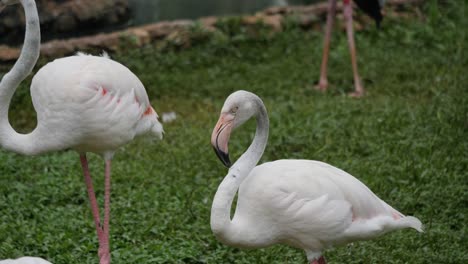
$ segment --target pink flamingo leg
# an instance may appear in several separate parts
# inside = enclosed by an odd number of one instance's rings
[[[355,97],[360,97],[364,95],[364,89],[361,83],[360,78],[358,72],[357,60],[357,56],[355,46],[353,30],[353,17],[352,19],[353,9],[350,0],[344,0],[344,9],[343,9],[346,26],[347,35],[349,48],[350,52],[353,72],[355,91],[349,95]]]
[[[318,260],[314,260],[311,264],[326,264],[326,262],[323,256],[321,256]]]
[[[328,87],[327,72],[327,68],[329,53],[331,34],[333,27],[334,21],[336,14],[336,10],[337,0],[329,0],[326,28],[324,41],[323,46],[323,52],[321,68],[320,78],[318,86],[316,88],[321,91],[325,91]]]
[[[80,159],[84,175],[85,181],[85,183],[87,187],[88,195],[90,201],[91,207],[92,212],[98,237],[100,242],[103,234],[103,231],[101,227],[99,210],[93,187],[92,181],[89,170],[87,158],[85,154],[81,155],[80,154]]]
[[[87,187],[88,195],[90,202],[95,225],[99,243],[99,251],[98,251],[100,258],[100,264],[109,264],[110,262],[109,254],[107,254],[107,258],[103,258],[107,244],[107,252],[109,252],[108,245],[108,238],[106,241],[106,236],[103,228],[101,224],[99,210],[94,190],[92,182],[92,179],[90,175],[86,154],[81,154],[80,159],[85,179],[85,183]]]
[[[110,203],[111,181],[111,161],[109,158],[106,162],[105,169],[105,190],[104,213],[104,224],[103,228],[104,234],[104,239],[102,247],[102,252],[100,252],[101,263],[110,263],[110,248],[109,233],[110,211]]]

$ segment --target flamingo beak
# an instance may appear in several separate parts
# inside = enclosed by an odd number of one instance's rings
[[[233,125],[233,118],[225,114],[221,114],[220,118],[217,123],[212,133],[211,142],[215,152],[218,157],[225,166],[229,168],[232,164],[229,158],[228,148],[228,144]]]

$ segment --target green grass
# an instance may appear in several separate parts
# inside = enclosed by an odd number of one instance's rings
[[[139,139],[120,150],[114,158],[111,238],[113,263],[306,263],[303,252],[282,245],[260,250],[240,250],[225,246],[215,240],[209,228],[210,207],[216,188],[227,171],[217,159],[209,144],[211,132],[225,98],[233,91],[243,89],[255,92],[264,99],[271,119],[269,144],[262,161],[289,158],[300,158],[322,160],[350,172],[366,184],[378,195],[403,213],[416,216],[425,224],[425,234],[405,229],[371,241],[355,243],[327,251],[325,255],[329,263],[468,263],[467,223],[468,205],[468,92],[467,21],[463,16],[468,10],[462,1],[449,4],[430,3],[423,9],[426,19],[386,20],[380,32],[371,25],[357,35],[360,71],[369,95],[359,101],[345,96],[352,88],[352,77],[345,35],[337,31],[333,37],[330,65],[330,92],[323,94],[310,89],[318,78],[321,53],[322,34],[292,29],[274,36],[246,37],[238,34],[231,37],[215,36],[187,50],[161,52],[151,47],[114,54],[114,58],[126,65],[142,79],[157,112],[177,111],[178,121],[165,125],[166,135],[164,141],[156,142],[146,138]],[[0,150],[0,259],[26,255],[41,256],[55,263],[97,263],[97,241],[77,154],[73,152],[55,153],[38,157],[25,157]],[[11,111],[11,120],[19,131],[28,131],[36,124],[28,92],[29,78],[16,93]],[[235,132],[230,148],[235,159],[248,145],[253,135],[254,128],[251,124]],[[99,197],[103,194],[103,160],[91,155],[91,167]]]

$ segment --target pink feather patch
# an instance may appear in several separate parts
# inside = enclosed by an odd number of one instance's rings
[[[153,109],[150,105],[146,110],[143,115],[148,115],[152,114],[154,110]]]

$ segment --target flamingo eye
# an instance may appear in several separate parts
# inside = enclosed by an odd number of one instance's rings
[[[233,107],[230,111],[231,114],[235,115],[238,110],[239,107],[237,106],[235,107]]]

